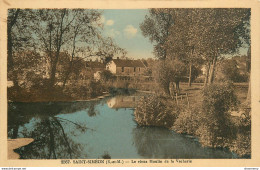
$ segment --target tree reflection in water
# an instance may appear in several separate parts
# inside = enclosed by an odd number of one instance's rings
[[[54,159],[63,158],[61,159],[70,158],[85,158],[87,157],[86,153],[82,153],[83,146],[74,140],[73,136],[75,136],[74,132],[84,133],[88,128],[84,125],[56,116],[57,114],[64,113],[62,114],[70,113],[88,108],[88,114],[92,116],[98,115],[95,109],[96,102],[74,102],[70,103],[48,103],[36,103],[32,104],[28,103],[9,103],[8,110],[8,138],[18,138],[20,137],[33,138],[34,142],[26,146],[16,150],[16,152],[20,154],[22,159]]]
[[[153,127],[138,127],[133,130],[133,136],[134,144],[137,150],[138,154],[145,158],[164,159],[173,159],[182,158],[186,159],[197,158],[231,158],[235,156],[228,151],[217,149],[207,148],[203,148],[196,140],[174,132],[163,128]]]

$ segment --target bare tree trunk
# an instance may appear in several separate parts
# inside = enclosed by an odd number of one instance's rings
[[[246,67],[247,66],[246,68],[248,73],[249,73],[249,77],[248,79],[249,83],[247,96],[246,103],[250,104],[251,102],[251,72],[250,74],[251,70],[250,72],[251,68],[251,44],[248,50],[247,57]]]
[[[208,65],[206,69],[206,74],[204,82],[204,86],[205,88],[208,83],[209,75],[210,67],[210,65],[211,67],[210,62],[208,62]]]
[[[190,61],[189,66],[189,79],[188,86],[191,87],[191,83],[192,73],[192,63]]]
[[[72,70],[73,60],[73,58],[71,62],[70,60],[70,63],[68,71],[67,71],[63,82],[62,89],[64,89],[70,74]]]
[[[246,103],[250,104],[251,102],[251,73],[249,76],[249,80],[248,91],[247,96]]]
[[[179,82],[180,81],[176,81],[176,93],[180,93]]]
[[[65,78],[63,84],[62,89],[64,89],[68,78],[72,70],[73,66],[73,62],[75,54],[75,50],[76,46],[75,43],[76,45],[76,38],[78,33],[79,25],[76,29],[75,34],[74,32],[73,43],[73,47],[71,59],[70,63],[69,68],[65,76]]]
[[[57,56],[55,56],[55,58],[52,64],[51,69],[50,82],[49,87],[50,85],[50,88],[54,87],[55,82],[55,78],[57,66],[59,55]]]
[[[208,83],[211,84],[213,83],[214,79],[214,75],[216,64],[216,57],[214,57],[211,69],[209,77],[209,79]]]
[[[8,45],[8,71],[11,71],[12,73],[12,80],[15,88],[18,89],[19,89],[18,78],[17,72],[14,67],[13,52],[13,42],[12,33],[12,29],[17,20],[20,10],[18,8],[15,13],[10,22],[8,22],[8,26],[7,31],[8,37],[7,41]]]
[[[62,46],[63,33],[64,33],[63,25],[64,19],[66,12],[65,8],[64,10],[62,10],[60,26],[59,27],[59,33],[60,31],[59,35],[57,32],[57,37],[56,50],[57,48],[55,55],[55,57],[52,64],[50,79],[50,88],[53,88],[55,83],[55,77],[57,68],[57,64],[59,60],[61,46]]]
[[[169,86],[170,88],[170,81],[168,84],[167,82],[164,86],[164,91],[166,95],[170,95],[170,91]]]

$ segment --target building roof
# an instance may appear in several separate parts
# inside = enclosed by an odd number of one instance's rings
[[[87,61],[86,63],[86,67],[97,68],[105,68],[105,64],[97,61]]]
[[[145,67],[145,66],[141,60],[129,60],[117,59],[113,59],[113,60],[117,67]]]

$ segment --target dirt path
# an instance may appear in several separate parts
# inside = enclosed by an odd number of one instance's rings
[[[20,155],[14,152],[14,149],[16,149],[29,144],[35,140],[31,138],[19,138],[17,139],[8,139],[8,159],[19,159],[20,157]]]

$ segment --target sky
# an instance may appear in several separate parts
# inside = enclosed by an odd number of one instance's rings
[[[126,49],[127,53],[126,57],[131,58],[137,59],[144,58],[149,58],[154,57],[153,52],[152,54],[153,49],[153,45],[152,44],[149,40],[149,38],[145,38],[142,34],[139,26],[144,20],[146,14],[148,14],[148,9],[125,9],[121,10],[105,9],[107,10],[103,10],[102,19],[103,24],[104,22],[104,34],[109,37],[113,38],[117,45],[121,47],[122,48]]]
[[[148,9],[104,9],[103,12],[101,21],[104,25],[104,35],[113,38],[117,45],[118,45],[122,48],[126,49],[127,52],[126,57],[135,59],[146,58],[154,58],[153,49],[153,44],[149,40],[149,38],[143,36],[139,26],[144,21],[145,17],[148,13]],[[240,55],[247,55],[247,48],[240,48],[239,51]],[[238,53],[233,55],[239,55]]]

